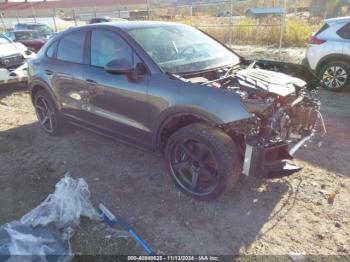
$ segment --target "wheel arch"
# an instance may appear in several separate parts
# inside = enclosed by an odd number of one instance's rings
[[[42,85],[36,85],[32,87],[31,90],[31,97],[33,104],[34,102],[34,98],[37,92],[43,90],[47,91],[46,90]]]
[[[164,150],[167,142],[170,136],[182,128],[188,125],[201,122],[201,123],[205,123],[211,126],[216,126],[218,123],[213,119],[209,117],[199,113],[187,112],[181,112],[172,114],[164,119],[161,123],[157,131],[156,138],[156,143],[157,151],[162,155],[164,155]]]
[[[53,92],[44,82],[40,81],[36,81],[32,83],[31,83],[29,87],[30,90],[32,103],[34,104],[34,98],[37,92],[41,90],[45,90],[50,96],[55,104],[58,110],[59,109],[60,111],[61,107],[55,98],[56,97]]]
[[[346,62],[350,64],[350,56],[345,54],[330,54],[332,55],[328,55],[322,58],[317,65],[316,70],[317,75],[325,64],[330,62],[333,61],[342,62]]]

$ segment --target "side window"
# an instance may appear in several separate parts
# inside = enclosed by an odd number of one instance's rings
[[[13,33],[9,32],[8,32],[4,34],[6,35],[5,36],[11,40],[11,41],[15,41],[15,38]]]
[[[320,34],[324,31],[330,27],[327,23],[323,25],[319,30],[319,32],[318,30],[315,36],[316,36]]]
[[[337,34],[344,39],[346,39],[350,40],[350,25],[349,23],[345,25],[337,31]]]
[[[84,51],[85,37],[86,33],[84,32],[75,32],[66,36],[61,39],[58,45],[57,55],[57,59],[64,61],[78,63],[83,63]]]
[[[117,34],[110,31],[102,30],[97,30],[92,32],[91,41],[91,65],[99,67],[105,67],[107,63],[113,60],[118,59],[124,59],[128,61],[131,66],[133,63],[133,53],[131,47],[119,36]]]
[[[51,44],[49,48],[47,49],[46,54],[49,58],[53,58],[54,57],[57,45],[58,42],[56,40],[55,42]]]

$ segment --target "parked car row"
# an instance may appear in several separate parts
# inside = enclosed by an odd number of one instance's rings
[[[19,24],[16,24],[13,31],[10,31],[0,34],[0,84],[14,83],[27,81],[27,60],[36,57],[36,53],[40,51],[49,38],[56,34],[46,25],[37,23],[23,23]]]
[[[46,42],[47,40],[41,37],[38,31],[32,30],[18,30],[16,31],[12,31],[4,33],[5,36],[9,39],[14,42],[19,42],[26,46],[28,49],[32,51],[37,53],[42,47]]]
[[[31,58],[33,58],[37,55],[21,43],[17,42],[13,42],[4,36],[0,34],[0,84],[19,82],[26,81],[27,79],[27,65],[26,61]]]
[[[39,33],[40,38],[47,39],[49,39],[54,33],[52,29],[48,26],[44,24],[36,23],[19,23],[15,25],[14,29],[15,31],[26,30],[32,30],[37,31],[38,35]]]

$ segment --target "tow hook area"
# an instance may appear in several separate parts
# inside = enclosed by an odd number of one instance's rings
[[[243,174],[247,176],[253,176],[261,178],[277,178],[291,175],[303,169],[293,164],[292,161],[293,157],[289,154],[288,149],[288,144],[282,143],[275,145],[271,146],[255,145],[247,144],[245,154],[243,166]]]

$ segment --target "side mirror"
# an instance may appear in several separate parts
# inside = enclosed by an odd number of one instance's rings
[[[135,71],[135,70],[126,59],[117,59],[110,61],[105,67],[105,71],[111,74],[118,74],[129,75],[134,73]]]

